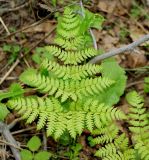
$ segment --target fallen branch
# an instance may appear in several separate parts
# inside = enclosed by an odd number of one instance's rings
[[[0,132],[4,137],[9,144],[12,144],[10,145],[9,145],[13,154],[15,158],[15,160],[21,160],[19,152],[20,151],[16,148],[19,148],[16,141],[15,140],[11,134],[7,125],[1,121],[0,124]]]
[[[97,63],[102,60],[116,55],[119,54],[123,53],[124,52],[132,50],[136,47],[145,42],[149,40],[149,34],[146,35],[142,37],[136,41],[135,41],[132,43],[123,47],[115,49],[111,51],[105,53],[101,55],[99,55],[95,57],[91,60],[90,59],[89,63],[94,63],[92,64]]]

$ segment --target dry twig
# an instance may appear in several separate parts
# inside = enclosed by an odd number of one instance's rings
[[[116,55],[119,54],[124,53],[124,52],[132,50],[136,47],[145,42],[149,40],[149,34],[146,35],[130,44],[127,45],[123,47],[112,50],[101,55],[99,55],[95,57],[91,60],[90,59],[89,63],[97,63],[102,60]]]
[[[0,21],[2,24],[8,35],[10,35],[10,33],[2,18],[0,16]]]
[[[0,132],[4,137],[8,143],[7,143],[10,147],[13,154],[15,158],[15,160],[21,160],[19,150],[16,148],[18,148],[18,144],[17,143],[11,134],[7,125],[1,121],[0,124]],[[9,145],[10,144],[12,145]]]
[[[18,134],[28,131],[35,129],[37,128],[35,127],[29,127],[31,128],[27,128],[16,131],[12,132],[12,135]]]
[[[43,138],[43,150],[47,151],[47,137],[44,129],[42,130]]]

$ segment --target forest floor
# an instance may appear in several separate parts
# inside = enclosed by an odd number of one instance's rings
[[[0,3],[0,83],[0,91],[6,91],[10,84],[17,81],[20,74],[28,67],[38,67],[31,57],[34,55],[36,46],[37,47],[51,44],[53,41],[57,20],[54,15],[55,8],[51,3],[51,1],[42,0],[30,1],[21,1],[17,0],[11,1],[2,1]],[[146,34],[149,34],[149,6],[148,1],[142,0],[99,0],[92,0],[91,4],[84,4],[84,6],[94,13],[100,14],[105,17],[105,21],[101,30],[93,30],[97,42],[98,48],[108,51],[112,49],[121,47],[134,41]],[[127,81],[126,92],[135,89],[145,97],[145,107],[149,106],[149,100],[148,95],[144,93],[144,78],[149,76],[149,42],[146,42],[137,47],[129,52],[115,56],[115,57],[118,62],[125,70],[128,77]],[[34,124],[30,125],[26,125],[23,121],[19,121],[13,128],[11,133],[20,144],[20,146],[24,146],[29,139],[34,135],[38,135],[42,137],[43,133],[39,131],[37,132]],[[91,160],[98,159],[92,157],[94,149],[90,148],[86,140],[86,133],[85,131],[78,140],[83,146],[79,156],[86,160]],[[70,159],[64,156],[63,152],[67,151],[69,148],[61,146],[51,139],[47,139],[48,149],[58,155],[56,159]],[[123,95],[118,106],[122,108],[125,113],[129,109]],[[2,149],[4,153],[0,152],[0,154],[3,154],[7,157],[11,157],[11,153],[6,146],[6,144],[0,143]],[[19,116],[15,113],[10,113],[5,121],[8,124],[15,120]],[[61,12],[68,3],[64,0],[56,4],[56,9]]]

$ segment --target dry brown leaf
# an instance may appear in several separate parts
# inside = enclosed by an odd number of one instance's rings
[[[114,10],[116,6],[116,1],[103,0],[98,3],[98,8],[103,11],[108,13],[112,13]]]
[[[143,51],[140,50],[136,52],[134,51],[136,50],[132,51],[133,53],[127,55],[128,62],[127,63],[128,67],[132,68],[141,67],[146,65],[147,61],[146,57]]]
[[[101,37],[102,36],[101,31],[95,29],[91,30],[93,31],[94,36],[96,40],[97,43]]]
[[[102,0],[98,2],[98,8],[101,10],[110,14],[113,14],[111,13],[118,15],[124,15],[126,13],[124,7],[129,5],[129,4],[125,2],[126,3],[122,3],[126,6],[123,6],[121,2],[118,0],[112,0],[114,1],[108,0]]]
[[[131,25],[130,28],[130,36],[133,41],[135,41],[139,39],[140,38],[146,34],[139,28],[137,26]],[[144,46],[149,45],[149,42],[146,42],[142,44],[139,46]]]
[[[102,40],[103,46],[104,44],[104,49],[113,49],[115,44],[117,44],[119,40],[119,38],[117,37],[113,37],[109,35],[106,34],[106,36],[103,36]]]
[[[31,27],[28,29],[23,32],[26,32],[36,33],[39,32],[45,32],[45,33],[49,32],[53,29],[54,25],[51,21],[47,20],[48,21],[45,21],[42,23],[33,27]]]
[[[132,4],[132,1],[128,0],[120,0],[122,5],[129,10]]]

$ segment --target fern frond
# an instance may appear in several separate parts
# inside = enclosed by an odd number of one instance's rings
[[[59,65],[58,63],[50,61],[47,59],[45,59],[40,66],[40,70],[42,71],[43,70],[45,71],[46,69],[49,73],[50,75],[52,72],[52,76],[56,77],[57,78],[61,78],[65,80],[68,79],[79,80],[89,77],[93,76],[98,73],[100,73],[101,69],[101,66],[93,64],[88,64],[77,66],[69,66]]]
[[[120,148],[121,150],[126,151],[124,150],[128,148],[128,138],[126,138],[126,135],[124,133],[118,136],[117,137],[114,141],[115,146]]]
[[[113,143],[110,143],[108,144],[104,147],[103,147],[96,152],[95,155],[95,156],[99,157],[103,157],[102,158],[106,156],[116,154],[117,151]]]
[[[96,152],[95,155],[95,156],[100,157],[104,160],[135,160],[134,151],[133,149],[127,149],[126,151],[122,152],[117,149],[113,143],[111,143],[107,145],[104,147],[103,147]]]
[[[65,63],[63,64],[69,64],[78,65],[76,64],[81,63],[89,58],[90,58],[98,54],[97,50],[96,50],[93,48],[89,48],[83,49],[79,51],[75,52],[76,51],[66,51],[59,48],[55,46],[46,46],[45,49],[49,54],[51,54],[59,59]]]
[[[90,139],[90,143],[92,146],[98,144],[111,143],[116,136],[117,136],[118,132],[119,131],[117,127],[114,126],[116,125],[111,125],[107,127],[106,125],[106,127],[95,130],[92,131],[92,134],[96,134],[101,135],[93,139]]]
[[[119,128],[114,124],[110,123],[100,128],[95,130],[94,129],[92,133],[94,136],[97,135],[99,136],[95,137],[96,138],[89,137],[89,142],[91,146],[98,144],[101,146],[98,151],[95,152],[95,156],[99,157],[106,160],[116,160],[114,159],[123,160],[135,160],[135,157],[134,150],[129,147],[128,146],[128,139],[124,133],[123,134],[119,134]]]
[[[141,159],[144,160],[148,160],[149,158],[149,153],[148,148],[149,150],[149,143],[147,139],[146,144],[143,140],[142,142],[142,137],[138,138],[137,136],[138,140],[137,138],[137,144],[136,142],[135,148],[141,156]]]
[[[100,77],[96,78],[92,79],[93,78],[83,79],[79,82],[81,83],[76,83],[76,93],[80,98],[82,95],[86,95],[84,96],[99,94],[101,92],[102,92],[107,88],[111,86],[113,83],[114,85],[114,81],[104,77]]]
[[[149,149],[148,151],[149,145],[149,121],[147,112],[145,108],[144,107],[144,101],[143,97],[140,96],[136,91],[132,91],[126,95],[126,98],[129,104],[131,105],[130,109],[129,120],[130,127],[129,128],[130,130],[133,134],[133,139],[135,144],[135,148],[136,148],[141,157],[141,159],[145,160],[149,159]]]

